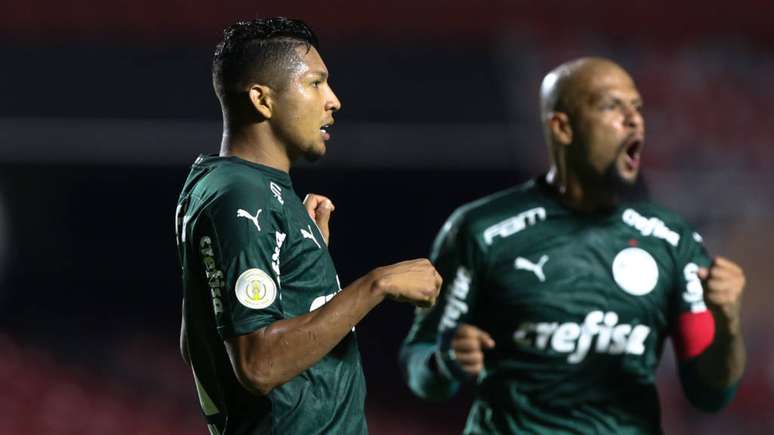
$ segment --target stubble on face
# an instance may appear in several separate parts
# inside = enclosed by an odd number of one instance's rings
[[[568,108],[574,121],[573,129],[577,134],[579,169],[588,184],[594,185],[599,189],[609,190],[613,193],[623,192],[636,185],[639,168],[639,160],[644,138],[644,128],[642,119],[639,113],[640,97],[632,79],[624,70],[614,63],[606,60],[593,60],[581,65],[575,73],[567,93]]]

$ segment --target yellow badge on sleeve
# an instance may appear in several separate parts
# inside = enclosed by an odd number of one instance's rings
[[[262,309],[266,308],[272,304],[276,298],[277,294],[277,287],[273,279],[267,273],[260,269],[256,268],[252,268],[243,272],[238,278],[235,287],[235,293],[238,300],[241,304],[248,308],[255,309]]]

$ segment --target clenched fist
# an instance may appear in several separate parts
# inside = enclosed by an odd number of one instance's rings
[[[307,194],[304,199],[303,203],[310,217],[317,225],[324,239],[325,244],[329,246],[329,222],[331,214],[335,209],[334,205],[330,199],[324,196],[316,194]]]
[[[739,332],[740,324],[742,294],[746,283],[746,279],[743,271],[739,265],[723,257],[716,257],[709,268],[699,268],[698,275],[704,285],[704,299],[707,306],[715,318],[716,326],[727,332],[735,333]]]
[[[371,272],[373,287],[376,291],[385,296],[398,301],[411,303],[417,306],[425,308],[435,304],[442,282],[442,278],[428,259],[414,259],[378,268]]]

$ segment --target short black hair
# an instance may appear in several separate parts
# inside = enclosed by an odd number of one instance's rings
[[[296,55],[295,49],[299,46],[305,46],[308,50],[312,47],[319,48],[317,37],[307,24],[299,20],[282,17],[273,17],[236,22],[225,29],[223,41],[218,44],[214,54],[212,75],[215,92],[221,99],[227,94],[243,91],[245,86],[251,83],[262,83],[280,88],[285,84],[287,68]]]

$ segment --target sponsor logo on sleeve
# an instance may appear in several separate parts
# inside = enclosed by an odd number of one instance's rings
[[[254,309],[264,309],[268,307],[273,303],[277,296],[277,287],[273,280],[267,273],[260,269],[256,268],[252,268],[243,272],[238,278],[235,287],[235,293],[238,301],[247,308]]]
[[[275,237],[275,248],[271,258],[271,266],[277,278],[277,282],[280,283],[280,253],[281,247],[283,243],[286,238],[286,234],[276,230]]]
[[[702,284],[698,274],[699,266],[694,263],[688,263],[684,268],[683,272],[686,285],[684,292],[682,294],[683,299],[690,307],[691,312],[696,313],[706,311],[706,305],[704,301]]]
[[[659,275],[658,267],[654,258],[646,251],[637,247],[629,247],[619,252],[614,259],[612,266],[612,271],[614,279],[621,289],[630,294],[637,296],[642,296],[651,292],[656,286]]]
[[[470,288],[472,278],[468,270],[464,267],[460,266],[457,271],[456,275],[447,295],[447,303],[441,320],[439,326],[439,332],[447,329],[451,329],[456,327],[460,318],[463,314],[467,313],[469,309],[466,301]]]
[[[485,243],[491,245],[495,237],[505,238],[515,234],[525,229],[530,226],[534,225],[539,221],[544,221],[546,218],[546,210],[542,207],[538,207],[523,212],[517,215],[491,226],[485,230],[483,234]]]
[[[224,275],[220,269],[218,268],[214,259],[214,251],[212,247],[211,237],[205,236],[200,239],[199,247],[205,269],[205,274],[210,290],[215,315],[223,314],[222,290],[225,285]]]

